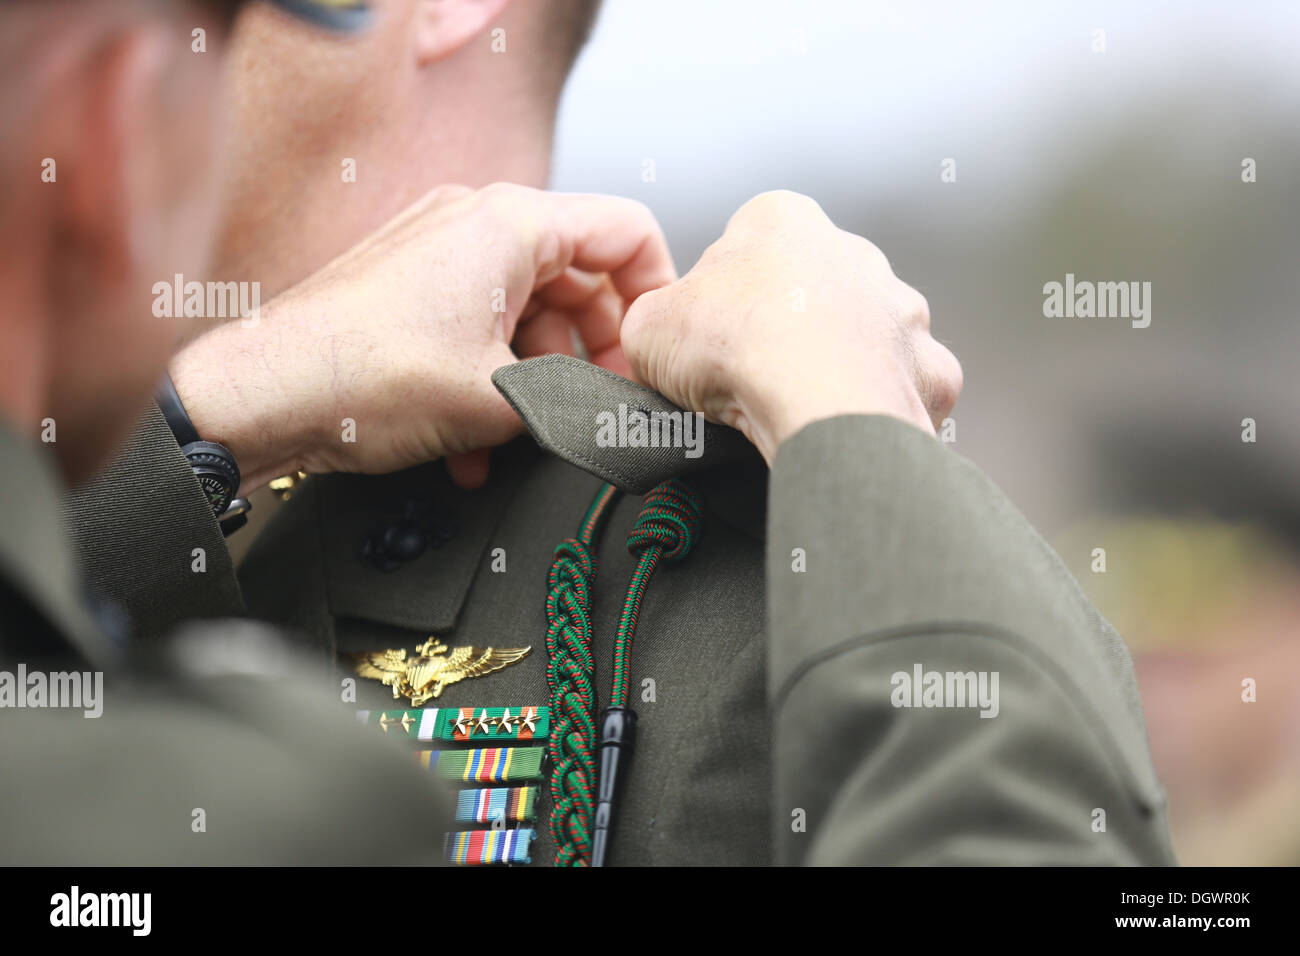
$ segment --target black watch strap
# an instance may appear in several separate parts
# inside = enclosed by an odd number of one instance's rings
[[[221,444],[202,440],[189,417],[169,375],[165,374],[157,390],[155,397],[164,418],[213,509],[214,514],[222,524],[223,532],[227,535],[247,521],[242,516],[250,507],[245,499],[237,499],[242,505],[230,514],[226,514],[236,500],[241,478],[238,466],[232,453]]]
[[[169,374],[165,373],[159,385],[155,397],[161,411],[179,445],[183,447],[201,440],[186,411]]]

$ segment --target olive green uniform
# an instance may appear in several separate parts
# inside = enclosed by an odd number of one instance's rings
[[[306,678],[312,673],[266,626],[238,620],[192,626],[174,640],[139,641],[84,601],[80,576],[60,518],[60,481],[45,451],[0,425],[0,488],[7,513],[0,529],[0,668],[12,694],[19,672],[102,673],[101,716],[86,717],[86,709],[17,707],[14,695],[0,711],[0,863],[80,865],[143,864],[374,864],[439,862],[443,818],[450,812],[447,792],[413,770],[408,755],[381,744],[341,713],[330,682]],[[129,466],[175,483],[165,485],[173,521],[182,522],[202,509],[202,495],[182,459],[177,467],[174,443],[145,457],[135,443]],[[173,599],[184,600],[192,582],[177,576],[154,578],[145,571],[121,595],[130,603],[147,609],[164,587]],[[160,531],[135,558],[138,572],[170,552]],[[150,499],[105,498],[110,501],[136,519]],[[41,703],[25,682],[19,689],[25,702]],[[403,819],[402,834],[381,821]]]
[[[885,416],[846,416],[810,424],[782,446],[770,473],[725,430],[711,429],[701,459],[686,459],[681,449],[601,447],[594,436],[596,415],[623,404],[649,412],[670,408],[659,396],[581,363],[556,358],[517,365],[498,382],[545,451],[526,438],[497,451],[488,485],[475,493],[454,489],[439,463],[380,478],[343,475],[310,479],[276,515],[241,566],[242,598],[251,614],[293,627],[304,648],[333,659],[337,652],[415,647],[432,633],[451,645],[533,647],[530,656],[498,673],[450,685],[432,707],[546,704],[546,577],[555,544],[571,536],[603,479],[634,490],[685,471],[704,502],[703,535],[684,561],[661,567],[646,590],[632,652],[632,706],[639,715],[637,747],[620,808],[611,861],[616,864],[916,863],[1173,864],[1162,793],[1151,764],[1131,661],[1122,641],[1085,598],[1056,555],[979,470],[928,435]],[[608,703],[613,639],[634,560],[625,543],[641,505],[631,493],[620,499],[595,547],[599,570],[592,597],[593,650],[599,705]],[[897,675],[921,672],[998,674],[999,706],[987,719],[974,707],[898,706]],[[162,628],[184,610],[190,590],[205,609],[215,593],[239,601],[223,564],[220,581],[155,571],[168,600],[132,601],[132,590],[111,593]],[[401,523],[420,525],[428,545],[411,559],[377,568],[365,544]],[[186,566],[198,530],[140,538],[126,548],[156,568]],[[136,481],[179,463],[160,436],[154,454],[123,460],[118,480]],[[399,708],[387,688],[362,680],[357,706]],[[216,527],[197,505],[170,515],[176,528]],[[73,510],[81,527],[94,528],[102,507],[92,494]],[[533,860],[548,860],[554,848],[543,817]],[[83,550],[102,553],[104,545],[82,539]]]

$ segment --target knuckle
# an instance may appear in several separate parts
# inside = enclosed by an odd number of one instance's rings
[[[861,235],[844,230],[836,229],[837,241],[834,247],[836,257],[843,266],[861,277],[869,277],[873,283],[881,284],[893,299],[895,277],[890,263],[885,253],[874,243]]]
[[[635,224],[636,228],[651,242],[661,246],[665,251],[668,247],[668,242],[658,218],[649,206],[643,202],[628,198],[619,199],[626,207],[628,220]]]
[[[523,208],[528,188],[511,183],[497,182],[480,188],[475,195],[476,200],[482,209],[502,216],[517,212]]]
[[[924,318],[928,324],[931,314],[928,298],[922,293],[914,288],[909,287],[914,297],[914,304],[913,309],[916,315]]]
[[[506,199],[517,199],[526,188],[513,183],[497,181],[479,189],[480,194],[485,200],[494,201]]]
[[[931,315],[928,301],[924,294],[912,287],[904,284],[903,302],[904,308],[904,313],[912,323],[923,329],[929,330],[931,322]]]
[[[960,360],[949,351],[951,357],[950,380],[954,401],[959,397],[964,386],[964,370]]]
[[[931,365],[930,371],[931,401],[935,408],[944,412],[951,410],[959,398],[964,382],[964,374],[960,362],[950,350],[936,342],[936,359]]]
[[[439,211],[456,205],[474,194],[474,190],[466,186],[448,183],[435,186],[429,190],[408,208],[407,212],[413,215],[434,211]]]
[[[733,216],[729,226],[733,224],[743,226],[752,222],[757,223],[769,222],[773,220],[826,219],[825,214],[818,203],[806,195],[789,190],[773,190],[761,193],[744,203]]]
[[[750,203],[760,207],[764,207],[779,211],[791,211],[798,210],[803,211],[820,210],[820,206],[812,199],[806,195],[792,190],[782,189],[764,191],[751,199]]]
[[[616,200],[625,208],[629,217],[638,221],[643,222],[653,227],[654,231],[659,231],[658,220],[648,205],[638,200],[624,197],[620,197]]]
[[[473,194],[474,190],[471,187],[459,184],[445,184],[434,187],[431,193],[441,201],[451,202],[459,200]]]
[[[646,333],[647,327],[662,310],[662,299],[666,292],[663,288],[643,293],[628,307],[620,328],[620,336],[625,346],[639,342]]]
[[[882,249],[870,240],[859,234],[839,229],[840,235],[847,238],[851,249],[873,268],[882,269],[892,274],[892,268],[886,255]]]
[[[536,243],[543,231],[542,224],[544,219],[533,199],[540,191],[509,182],[496,182],[478,189],[471,200],[480,221],[486,232],[507,231],[523,241],[525,245]]]

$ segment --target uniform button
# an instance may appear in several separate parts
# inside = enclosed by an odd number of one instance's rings
[[[454,537],[457,525],[451,514],[426,499],[407,498],[400,501],[397,508],[398,515],[382,523],[367,534],[360,544],[359,557],[363,564],[381,571],[391,571],[418,558],[429,548],[438,549]]]
[[[382,538],[382,547],[385,553],[398,561],[407,562],[416,559],[425,549],[427,542],[424,532],[412,523],[402,522],[385,528]]]

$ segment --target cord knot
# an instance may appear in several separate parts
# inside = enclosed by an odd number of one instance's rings
[[[655,546],[662,548],[664,561],[678,562],[689,553],[698,537],[702,512],[702,505],[697,495],[690,487],[676,479],[670,479],[654,487],[647,495],[643,506],[626,544],[633,555]]]

